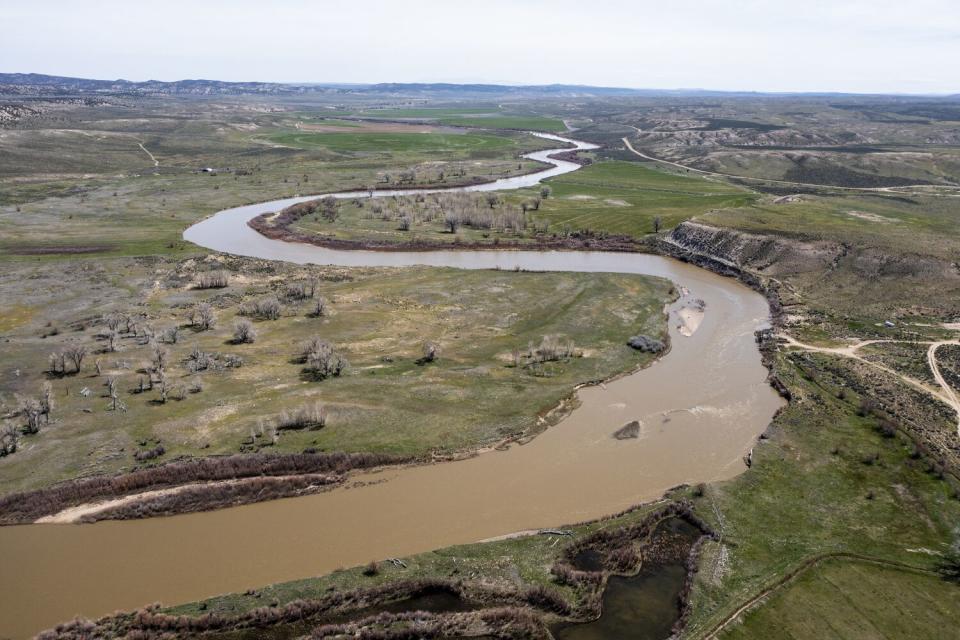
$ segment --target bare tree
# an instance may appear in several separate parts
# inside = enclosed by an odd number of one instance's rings
[[[108,390],[108,397],[110,400],[109,410],[115,411],[119,410],[124,412],[126,409],[125,405],[120,401],[117,386],[117,379],[114,377],[108,377],[105,383]]]
[[[216,324],[216,315],[211,305],[205,302],[202,302],[195,306],[191,311],[189,315],[189,322],[199,331],[211,330]]]
[[[152,367],[155,372],[159,373],[165,370],[169,360],[169,351],[161,345],[155,342],[152,344]]]
[[[314,403],[302,406],[290,412],[285,411],[281,413],[276,422],[274,428],[277,430],[292,430],[308,428],[312,430],[320,429],[326,426],[327,418],[327,409],[319,402]],[[261,423],[260,428],[260,435],[264,435],[264,427]]]
[[[60,376],[65,375],[66,371],[66,354],[63,352],[54,352],[49,355],[49,359],[48,372],[53,375]]]
[[[39,400],[41,412],[45,423],[49,423],[54,406],[52,386],[49,381],[44,381],[41,387],[41,394]]]
[[[486,202],[490,209],[494,208],[500,203],[500,198],[497,194],[492,192],[485,193],[485,198]]]
[[[256,331],[251,322],[245,319],[239,319],[234,322],[233,342],[236,344],[253,343],[256,339]]]
[[[115,328],[108,328],[105,333],[102,334],[107,341],[106,351],[110,352],[114,352],[118,351],[118,343],[120,335],[118,330]]]
[[[27,434],[35,434],[40,431],[43,415],[43,408],[39,400],[32,397],[24,396],[19,398],[18,410],[18,414],[25,418],[27,423],[23,431]]]
[[[157,372],[157,382],[160,393],[160,402],[165,404],[167,401],[169,392],[167,378],[165,370],[162,369]]]
[[[81,345],[69,345],[65,350],[66,357],[70,359],[74,366],[74,373],[80,374],[82,363],[87,354],[87,350],[85,346]]]
[[[461,226],[461,219],[460,215],[454,212],[449,212],[445,214],[444,221],[444,225],[450,233],[456,233],[457,229]]]
[[[125,319],[122,313],[111,313],[104,317],[104,322],[108,329],[118,332],[120,330],[121,326],[125,324]]]
[[[553,335],[548,335],[543,337],[540,345],[535,348],[531,347],[530,351],[531,359],[535,362],[546,362],[564,360],[578,355],[572,340],[564,343],[559,336]]]
[[[320,200],[321,212],[321,216],[329,222],[335,222],[339,216],[339,204],[337,199],[332,196],[327,196]]]
[[[549,186],[543,185],[540,190],[540,196],[543,200],[549,198],[552,193],[552,189]]]
[[[659,233],[661,229],[662,223],[662,219],[660,215],[653,217],[653,223],[654,233]]]

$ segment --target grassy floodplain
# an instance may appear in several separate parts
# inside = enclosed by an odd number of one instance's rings
[[[398,224],[408,206],[397,206],[393,215],[373,215],[376,203],[342,202],[339,216],[333,223],[317,215],[302,218],[293,228],[311,234],[359,242],[370,240],[398,244],[423,242],[440,244],[461,242],[484,245],[501,241],[533,245],[539,241],[585,232],[599,236],[610,235],[641,239],[654,232],[654,220],[658,218],[664,230],[686,220],[719,209],[744,206],[757,200],[758,196],[741,188],[697,177],[685,177],[662,172],[634,163],[618,161],[604,161],[589,165],[574,173],[549,179],[545,183],[550,192],[548,197],[541,198],[540,188],[501,193],[497,203],[491,206],[491,212],[497,215],[506,211],[519,212],[522,206],[527,205],[528,228],[521,230],[492,230],[464,225],[453,234],[445,225],[443,215],[422,222],[417,216],[408,230],[402,230]]]
[[[410,119],[425,120],[447,125],[463,127],[473,127],[485,129],[506,129],[531,130],[560,133],[568,129],[562,120],[533,114],[519,114],[506,112],[500,108],[479,106],[475,108],[466,107],[456,108],[423,108],[383,109],[362,111],[357,114],[366,117],[389,119]]]
[[[858,561],[829,560],[807,571],[792,584],[772,597],[766,606],[745,616],[742,624],[733,627],[720,637],[734,639],[764,637],[793,638],[838,638],[853,640],[880,637],[948,638],[960,624],[960,589],[946,587],[937,576]]]
[[[418,456],[470,449],[543,428],[540,417],[558,404],[577,384],[606,378],[652,360],[626,346],[627,337],[639,334],[660,336],[665,330],[662,308],[671,295],[670,282],[637,276],[416,269],[315,269],[233,260],[231,283],[226,289],[194,290],[195,274],[220,268],[218,260],[177,263],[162,261],[124,262],[124,276],[109,274],[120,262],[75,269],[59,263],[17,270],[0,284],[5,296],[23,300],[26,304],[0,316],[8,322],[6,355],[20,370],[0,387],[4,397],[37,393],[45,380],[51,384],[57,405],[53,422],[38,435],[24,438],[22,451],[3,460],[4,484],[10,489],[32,489],[80,475],[115,472],[135,466],[134,453],[162,444],[166,452],[159,460],[256,450],[297,452],[309,447],[327,451],[372,451]],[[141,327],[150,326],[169,355],[169,384],[185,391],[182,397],[159,404],[159,389],[138,392],[153,355],[146,338],[121,337],[116,352],[106,352],[102,315],[112,313],[135,314]],[[349,369],[339,377],[313,381],[298,361],[301,345],[315,337],[328,341],[349,361]],[[279,319],[253,322],[258,336],[253,344],[230,344],[243,303],[272,297],[283,302]],[[284,431],[275,443],[263,434],[282,414],[320,401],[329,413],[325,428]],[[548,335],[573,343],[579,355],[539,365],[513,361],[513,353],[536,349]],[[90,353],[80,373],[54,377],[47,373],[48,355],[79,344]],[[191,372],[194,351],[242,358],[242,367]],[[212,305],[217,319],[214,329],[198,332],[188,320],[188,313],[203,301]],[[286,286],[312,279],[318,282],[314,299],[286,299]],[[106,377],[117,379],[123,410],[113,410],[103,387]],[[56,283],[67,279],[94,293],[92,298],[65,294]],[[440,345],[437,361],[420,364],[426,340]],[[321,296],[329,305],[324,317],[308,317]],[[160,335],[175,328],[180,333],[175,344]],[[95,361],[101,362],[102,375],[95,374]],[[24,282],[37,287],[28,294]]]
[[[468,153],[476,155],[497,155],[516,147],[510,139],[496,135],[473,133],[411,133],[395,132],[361,133],[348,132],[340,133],[299,133],[281,133],[270,136],[269,140],[278,144],[300,148],[321,148],[339,153],[358,152],[413,153],[437,154],[452,153]]]
[[[754,201],[756,196],[745,190],[720,182],[674,175],[646,167],[636,162],[597,162],[576,172],[548,180],[553,194],[536,213],[536,218],[549,222],[551,227],[598,231],[614,234],[624,234],[640,237],[653,232],[653,218],[660,217],[663,228],[671,228],[683,221],[713,210],[742,206]]]

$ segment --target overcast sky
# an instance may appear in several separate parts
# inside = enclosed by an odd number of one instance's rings
[[[526,0],[346,0],[163,0],[151,3],[135,1],[1,0],[0,72],[32,72],[106,79],[171,80],[190,78],[308,82],[486,82],[516,84],[564,83],[646,88],[699,88],[737,90],[886,92],[960,92],[960,0]]]

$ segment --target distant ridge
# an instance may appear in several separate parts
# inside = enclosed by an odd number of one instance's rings
[[[678,97],[740,97],[783,96],[828,97],[835,98],[847,96],[862,97],[866,94],[834,92],[756,92],[695,89],[644,89],[566,84],[528,85],[513,85],[470,83],[303,83],[235,82],[201,79],[188,79],[168,82],[153,80],[142,81],[90,79],[30,73],[0,73],[0,94],[27,95],[79,94],[182,95],[242,95],[246,94],[285,95],[320,93],[353,94],[381,94],[399,96],[497,96],[589,97],[594,96]],[[923,97],[941,100],[959,100],[960,96],[896,94],[881,97]]]

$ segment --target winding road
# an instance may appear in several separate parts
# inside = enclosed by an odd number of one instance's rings
[[[865,340],[842,347],[821,347],[800,342],[784,333],[777,336],[784,341],[788,347],[812,352],[832,354],[851,358],[896,377],[902,381],[948,405],[956,412],[958,423],[958,436],[960,436],[960,400],[952,387],[943,376],[939,368],[936,357],[936,351],[940,346],[949,345],[960,345],[960,340],[922,341],[905,341],[889,339],[879,339]],[[921,381],[876,362],[867,359],[857,354],[860,348],[870,345],[883,343],[899,343],[919,345],[929,345],[927,353],[927,361],[935,381],[940,385],[941,390],[937,391]]]
[[[930,195],[941,195],[951,197],[958,197],[952,194],[939,194],[934,190],[939,189],[951,191],[956,190],[960,191],[960,186],[952,185],[907,185],[892,187],[855,187],[799,182],[723,173],[699,169],[675,162],[658,158],[644,153],[636,149],[627,137],[622,137],[622,141],[630,152],[643,159],[701,175],[746,181],[778,184],[808,188],[829,189],[857,192],[864,192],[902,194],[911,192],[905,190],[915,189]],[[639,133],[642,129],[632,126]]]

